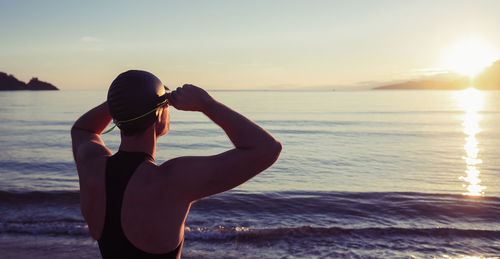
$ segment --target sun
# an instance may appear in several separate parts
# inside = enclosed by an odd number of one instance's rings
[[[493,63],[498,57],[497,52],[485,42],[478,38],[469,38],[458,42],[448,48],[443,56],[442,67],[448,71],[473,78],[485,68]]]

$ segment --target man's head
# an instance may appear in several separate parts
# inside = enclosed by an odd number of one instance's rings
[[[119,75],[112,83],[108,91],[107,101],[110,113],[116,124],[125,136],[132,136],[140,134],[150,127],[154,125],[157,136],[166,134],[168,130],[169,119],[168,108],[166,102],[165,88],[161,81],[155,76],[149,72],[137,70],[129,70]]]

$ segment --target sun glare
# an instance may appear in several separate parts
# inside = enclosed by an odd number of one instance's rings
[[[488,44],[477,38],[470,38],[459,42],[449,48],[444,55],[442,63],[442,67],[452,72],[472,78],[482,71],[486,67],[492,64],[498,57],[494,49],[489,46]]]
[[[464,181],[463,187],[468,191],[463,195],[478,196],[484,195],[485,186],[481,185],[479,166],[483,163],[479,156],[479,152],[478,141],[475,135],[481,132],[481,128],[479,126],[479,122],[483,117],[478,113],[482,108],[484,101],[484,93],[473,88],[471,88],[460,91],[455,94],[455,97],[459,105],[465,113],[463,119],[463,131],[465,135],[465,142],[464,149],[466,156],[461,157],[465,160],[466,167],[465,176],[460,176],[459,179]]]

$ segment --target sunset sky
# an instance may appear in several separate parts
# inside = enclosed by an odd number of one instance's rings
[[[20,80],[27,81],[33,76],[52,83],[62,89],[106,89],[117,74],[129,69],[143,69],[154,73],[171,88],[184,83],[192,83],[208,89],[352,89],[369,88],[380,84],[451,71],[457,73],[471,75],[500,57],[500,34],[498,18],[500,1],[253,1],[94,1],[18,1],[0,0],[0,71],[15,75]]]

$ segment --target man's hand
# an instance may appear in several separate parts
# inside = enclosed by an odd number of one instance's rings
[[[186,84],[181,87],[179,87],[175,90],[168,94],[167,93],[167,98],[170,104],[179,110],[190,111],[203,111],[211,104],[216,101],[204,90],[196,86],[190,84]]]
[[[207,156],[187,156],[175,158],[162,165],[168,176],[165,181],[174,183],[175,192],[180,193],[182,198],[190,202],[231,189],[247,181],[270,166],[277,160],[282,148],[280,143],[269,133],[247,118],[214,99],[204,90],[192,85],[185,85],[166,96],[173,106],[179,110],[194,111],[201,111],[215,123],[223,129],[235,147],[217,155]]]

